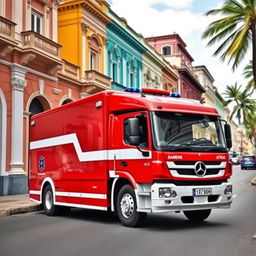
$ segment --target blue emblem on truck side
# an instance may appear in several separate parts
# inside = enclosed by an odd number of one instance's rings
[[[40,156],[38,163],[38,167],[40,171],[44,171],[45,167],[45,158],[42,156]]]

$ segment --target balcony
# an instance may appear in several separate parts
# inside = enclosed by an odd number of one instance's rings
[[[67,76],[68,77],[79,80],[80,68],[77,66],[65,60],[63,60],[64,64],[61,71],[62,74]]]
[[[87,93],[93,93],[107,89],[111,89],[111,78],[97,71],[93,70],[88,70],[90,71],[85,71],[85,83],[84,81],[85,91]]]
[[[33,31],[24,31],[26,32],[21,32],[21,34],[23,54],[21,58],[21,64],[25,65],[32,61],[32,60],[36,59],[37,62],[48,67],[47,73],[51,75],[52,75],[61,69],[62,62],[60,57],[60,53],[61,45],[60,45],[49,39]]]
[[[9,20],[5,19],[5,18],[0,16],[0,57],[4,57],[13,50],[16,45],[14,38],[15,38],[15,26],[16,24]]]

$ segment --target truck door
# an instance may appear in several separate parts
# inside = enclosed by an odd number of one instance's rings
[[[151,163],[151,153],[152,147],[150,131],[150,125],[148,113],[146,111],[138,112],[128,113],[116,115],[112,115],[110,123],[111,127],[110,128],[110,153],[113,153],[112,157],[113,161],[111,165],[112,170],[120,171],[127,174],[127,175],[131,175],[136,182],[151,182],[151,171],[150,167]],[[140,138],[140,143],[138,147],[129,144],[127,137],[127,122],[129,118],[133,118],[136,117],[139,119]],[[148,152],[145,154],[142,152]]]

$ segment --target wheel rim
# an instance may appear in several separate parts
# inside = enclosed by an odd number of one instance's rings
[[[133,215],[134,211],[134,200],[132,196],[130,194],[126,193],[127,194],[124,194],[120,202],[120,206],[122,214],[125,218],[129,218]]]
[[[45,197],[45,205],[48,210],[50,210],[52,208],[53,200],[52,194],[51,191],[47,191]]]

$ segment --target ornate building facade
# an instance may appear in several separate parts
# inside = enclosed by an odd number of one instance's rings
[[[198,80],[197,76],[192,66],[193,59],[186,49],[186,45],[185,43],[178,34],[167,35],[147,38],[146,39],[148,43],[164,56],[164,57],[171,65],[177,69],[179,75],[180,91],[181,96],[185,98],[189,98],[193,99],[200,100],[202,95],[205,91],[205,90]]]
[[[30,115],[44,111],[81,98],[83,91],[78,79],[78,68],[61,58],[61,46],[58,42],[57,15],[58,1],[52,0],[0,0],[0,7],[0,107],[0,142],[1,147],[0,154],[0,195],[15,194],[23,193],[27,192],[27,180],[29,152],[28,138],[29,134],[28,128]]]
[[[209,71],[206,66],[202,65],[200,66],[195,66],[194,69],[197,75],[201,85],[203,85],[203,86],[205,89],[206,90],[203,96],[205,99],[205,103],[214,107],[215,107],[223,119],[225,118],[225,113],[224,100],[220,94],[217,89],[214,85],[214,79]]]

